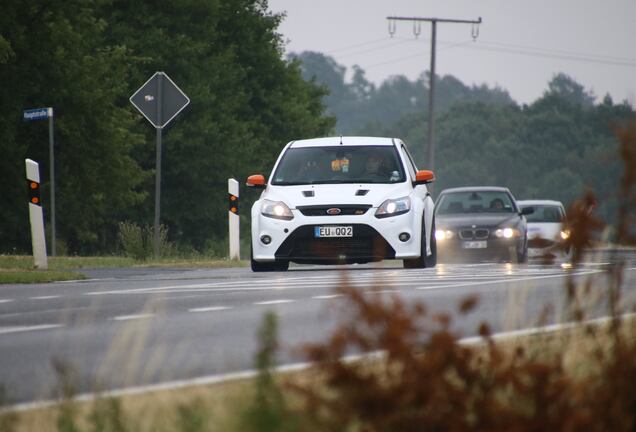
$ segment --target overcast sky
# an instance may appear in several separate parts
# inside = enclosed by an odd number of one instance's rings
[[[286,52],[319,51],[334,57],[337,62],[347,67],[357,64],[365,70],[370,81],[379,83],[391,75],[402,74],[413,80],[430,67],[430,48],[431,24],[422,23],[420,37],[415,39],[413,23],[397,22],[395,36],[389,37],[387,16],[430,17],[472,20],[482,17],[478,38],[473,43],[470,24],[437,24],[437,74],[452,74],[468,85],[484,83],[506,89],[515,100],[521,103],[530,103],[542,95],[554,73],[565,72],[601,98],[608,92],[616,102],[626,100],[636,107],[636,0],[366,0],[268,0],[272,12],[286,11],[287,16],[279,29],[286,41]]]

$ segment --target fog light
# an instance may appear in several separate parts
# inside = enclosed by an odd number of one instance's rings
[[[404,232],[400,234],[399,235],[399,240],[403,242],[405,242],[409,240],[410,238],[410,234]]]
[[[267,235],[262,235],[260,239],[263,244],[267,245],[271,243],[271,237]]]

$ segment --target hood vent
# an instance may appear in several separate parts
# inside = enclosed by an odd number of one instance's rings
[[[365,196],[369,191],[370,190],[360,189],[356,191],[355,195],[358,196]]]
[[[303,196],[306,197],[314,197],[314,192],[313,190],[309,190],[307,191],[302,191]]]

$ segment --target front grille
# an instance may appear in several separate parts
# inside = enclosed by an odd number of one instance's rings
[[[377,231],[368,225],[358,224],[353,224],[353,237],[345,238],[314,238],[314,225],[301,226],[291,233],[275,253],[276,259],[289,260],[304,263],[360,263],[395,258],[395,251]]]
[[[298,206],[297,209],[305,216],[330,216],[361,215],[365,214],[371,205],[323,205],[319,206]],[[332,209],[338,209],[341,211],[336,214],[329,214],[328,211]]]
[[[533,248],[544,248],[553,246],[555,242],[554,241],[543,238],[533,238],[528,240],[528,247]]]
[[[466,240],[478,239],[479,240],[487,239],[490,231],[487,229],[480,228],[478,229],[463,229],[459,231],[459,235],[461,239]]]

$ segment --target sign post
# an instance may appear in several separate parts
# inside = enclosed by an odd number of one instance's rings
[[[240,228],[239,205],[239,183],[234,179],[228,179],[228,194],[229,192],[228,200],[229,234],[229,258],[238,260],[240,257]]]
[[[156,129],[156,171],[155,194],[154,235],[154,256],[159,258],[159,236],[160,214],[161,168],[162,136],[162,129],[189,104],[190,100],[180,88],[163,72],[157,72],[130,97],[130,101]]]
[[[39,269],[48,269],[46,250],[46,244],[44,232],[44,228],[43,213],[41,205],[39,167],[38,163],[29,159],[25,159],[26,169],[26,176],[29,193],[29,214],[31,230],[32,246],[35,267]]]
[[[24,121],[33,121],[49,118],[49,157],[50,161],[51,203],[51,255],[56,257],[56,217],[55,194],[55,175],[54,152],[54,115],[52,106],[47,108],[40,108],[24,110],[23,115]]]

